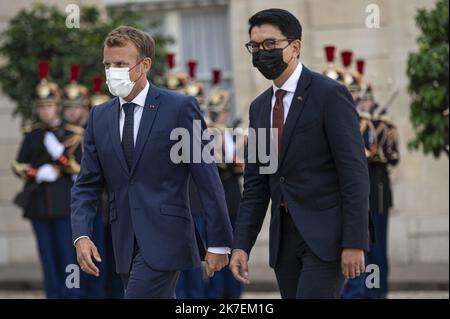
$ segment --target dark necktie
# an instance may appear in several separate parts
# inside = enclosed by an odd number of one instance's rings
[[[282,148],[283,126],[284,128],[284,113],[283,98],[286,93],[286,91],[279,89],[275,92],[276,99],[274,108],[273,111],[272,127],[275,129],[278,129],[278,155],[279,157],[282,149]]]
[[[122,146],[126,161],[129,169],[131,169],[133,163],[134,145],[134,113],[135,103],[126,103],[122,105],[125,114],[125,118],[124,123],[122,135]]]
[[[276,98],[274,107],[273,112],[272,126],[274,129],[278,129],[278,158],[280,157],[282,148],[282,143],[284,123],[284,111],[283,98],[286,93],[287,92],[283,90],[279,89],[274,93]],[[281,199],[283,208],[287,210],[287,203],[283,197]]]

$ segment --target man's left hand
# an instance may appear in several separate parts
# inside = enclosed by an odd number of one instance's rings
[[[360,249],[344,248],[341,255],[341,263],[342,273],[346,279],[353,279],[357,277],[365,271],[364,250]]]
[[[214,272],[219,271],[223,268],[228,265],[229,260],[228,258],[228,254],[217,254],[209,252],[208,252],[205,257],[206,267],[206,272],[209,278],[213,277],[214,273]]]

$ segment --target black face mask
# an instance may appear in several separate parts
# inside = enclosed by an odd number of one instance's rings
[[[270,50],[261,50],[253,54],[253,66],[257,68],[261,72],[263,76],[270,80],[273,80],[277,78],[285,71],[289,64],[283,61],[283,48],[277,48]]]

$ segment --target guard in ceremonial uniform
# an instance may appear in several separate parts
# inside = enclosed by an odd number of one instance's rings
[[[233,228],[235,223],[240,201],[242,196],[241,185],[240,180],[243,174],[243,160],[237,157],[236,151],[239,146],[234,140],[232,135],[224,128],[228,126],[230,112],[229,111],[230,92],[221,87],[221,70],[215,69],[212,75],[213,81],[213,85],[206,99],[206,106],[208,117],[209,126],[218,129],[221,133],[221,137],[219,145],[217,145],[215,154],[218,159],[217,164],[222,184],[224,189],[228,211],[230,215],[230,218]],[[242,286],[234,277],[227,266],[210,278],[207,290],[207,298],[212,299],[237,299],[241,296],[242,290]]]
[[[326,69],[322,72],[322,74],[337,81],[342,84],[344,84],[344,76],[342,68],[338,68],[335,64],[335,55],[336,47],[331,45],[324,47],[326,60],[327,61],[327,65]]]
[[[363,102],[363,94],[369,86],[366,82],[364,82],[362,77],[364,70],[364,61],[358,59],[357,64],[358,76],[353,76],[351,80],[346,83],[347,87],[353,96],[359,116],[360,122],[360,131],[364,142],[366,159],[369,160],[376,147],[376,134],[370,111]],[[358,277],[347,281],[344,287],[341,297],[344,299],[358,299],[367,298],[367,288],[365,282],[367,273],[363,273]],[[343,61],[347,58],[351,60],[351,54],[347,53],[347,57],[342,53]],[[365,255],[365,260],[366,266],[369,264],[367,252]],[[373,219],[370,215],[370,224],[373,228]],[[352,61],[346,63],[350,65]]]
[[[163,77],[163,84],[167,89],[178,92],[182,94],[186,94],[186,87],[188,86],[189,80],[186,73],[180,71],[176,71],[175,66],[175,53],[166,53],[166,59],[168,70]]]
[[[388,229],[389,211],[393,204],[392,193],[389,168],[398,164],[399,159],[398,144],[398,136],[396,127],[385,116],[381,116],[372,112],[372,121],[374,128],[374,142],[369,159],[369,173],[371,186],[370,201],[370,209],[375,231],[376,242],[371,245],[371,249],[366,258],[368,263],[378,265],[380,270],[380,288],[376,289],[366,289],[366,298],[382,299],[386,297],[388,290],[388,280],[389,266],[387,252],[388,254]],[[373,95],[371,86],[368,86],[362,97],[362,103],[365,109],[372,111],[376,105]]]
[[[24,217],[30,220],[35,234],[44,276],[44,287],[47,298],[74,298],[83,297],[80,289],[66,287],[66,266],[77,264],[71,236],[70,213],[70,191],[73,184],[73,175],[78,173],[80,168],[77,159],[81,158],[81,146],[83,130],[75,126],[63,123],[59,117],[61,93],[57,85],[48,81],[48,61],[41,61],[39,65],[39,74],[40,82],[36,89],[36,96],[34,108],[37,122],[26,132],[16,160],[12,165],[13,172],[24,181],[24,189],[15,197],[15,203],[23,209]]]
[[[360,119],[360,131],[364,141],[366,158],[368,159],[370,158],[371,148],[373,148],[375,135],[375,128],[372,121],[372,115],[369,109],[366,109],[362,98],[362,92],[367,92],[368,89],[371,90],[370,86],[363,78],[365,64],[365,60],[360,59],[356,61],[357,65],[357,74],[349,84],[349,88],[352,93]]]
[[[110,98],[111,97],[102,93],[103,79],[101,76],[97,76],[92,79],[92,91],[93,91],[90,97],[90,107],[94,107],[103,103],[109,100]]]
[[[363,77],[365,62],[364,60],[357,60],[357,69],[355,72],[350,69],[352,63],[353,53],[352,51],[342,51],[341,54],[343,68],[337,67],[334,63],[336,47],[330,45],[325,47],[325,55],[327,62],[327,68],[321,73],[337,81],[348,88],[354,100],[360,119],[360,130],[365,142],[365,147],[366,157],[370,158],[370,149],[374,142],[374,127],[372,121],[372,116],[369,110],[363,108],[362,101],[362,91],[367,92],[371,90],[371,88],[367,89],[369,85],[364,81]]]
[[[79,126],[85,128],[87,121],[89,113],[89,108],[88,89],[84,86],[79,84],[78,81],[80,70],[79,65],[73,63],[70,68],[70,82],[64,87],[63,94],[62,102],[63,110],[63,116],[65,121],[70,124]]]
[[[347,87],[351,94],[355,102],[357,103],[360,96],[361,90],[361,75],[359,72],[355,72],[350,69],[351,63],[352,65],[353,52],[347,50],[341,52],[342,63],[344,68],[343,71],[343,84]]]
[[[80,72],[80,66],[74,63],[70,67],[70,82],[64,87],[62,99],[63,113],[65,122],[73,126],[83,132],[87,124],[89,113],[89,105],[88,88],[78,83]],[[98,266],[100,270],[100,277],[91,276],[83,272],[81,274],[81,279],[80,288],[82,292],[82,297],[88,299],[100,299],[105,297],[104,282],[105,284],[104,263],[100,263]],[[103,256],[105,243],[104,236],[104,228],[101,210],[95,219],[93,226],[93,240],[100,254]],[[79,164],[81,161],[81,156],[76,159]],[[72,176],[75,181],[76,174]]]
[[[203,103],[203,84],[196,81],[196,69],[197,65],[196,61],[188,61],[189,77],[185,72],[175,70],[175,53],[167,53],[166,58],[168,70],[163,77],[164,81],[164,86],[168,89],[197,98],[199,104]],[[192,269],[181,271],[176,288],[176,295],[178,299],[203,299],[206,297],[205,292],[205,281],[201,267]],[[203,209],[198,194],[197,188],[193,180],[190,178],[189,185],[190,208],[198,232],[201,234],[205,233],[205,222],[203,218]]]
[[[198,82],[196,77],[197,71],[197,61],[193,60],[189,60],[187,64],[189,73],[189,81],[185,87],[184,92],[185,94],[196,98],[200,107],[201,107],[203,111],[204,97],[205,94],[204,89],[204,84],[200,82]]]
[[[112,239],[111,228],[109,222],[109,205],[108,192],[104,190],[99,206],[100,211],[94,222],[93,240],[97,247],[102,258],[102,262],[99,264],[100,276],[105,277],[101,280],[103,283],[103,297],[107,299],[122,299],[124,290],[121,278],[116,272],[115,267],[115,262],[112,244]],[[92,93],[89,100],[91,108],[108,101],[110,97],[102,93],[103,78],[100,76],[92,78]],[[101,243],[100,248],[97,243]]]
[[[362,76],[364,72],[364,60],[358,60],[355,81],[346,81],[347,86],[354,96],[360,118],[360,125],[361,133],[364,139],[368,163],[370,182],[370,214],[373,227],[375,241],[371,243],[370,251],[366,255],[366,265],[373,264],[378,265],[380,272],[380,288],[368,288],[365,283],[366,273],[355,279],[349,280],[341,296],[348,299],[359,298],[381,299],[386,297],[388,290],[388,278],[389,266],[387,253],[388,249],[388,224],[389,210],[393,206],[391,184],[389,174],[389,167],[397,165],[399,160],[398,143],[398,135],[396,127],[383,115],[374,113],[378,107],[373,94],[372,86],[363,80]]]

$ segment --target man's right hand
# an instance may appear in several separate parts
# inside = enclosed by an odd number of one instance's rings
[[[250,283],[248,271],[248,254],[243,250],[239,249],[235,249],[232,253],[230,264],[230,269],[234,275],[235,279],[242,283],[246,284]]]
[[[95,245],[89,238],[84,237],[77,240],[75,244],[76,248],[77,259],[80,266],[83,271],[89,274],[93,275],[97,277],[99,276],[99,270],[92,260],[92,256],[97,262],[101,262],[101,258]]]

